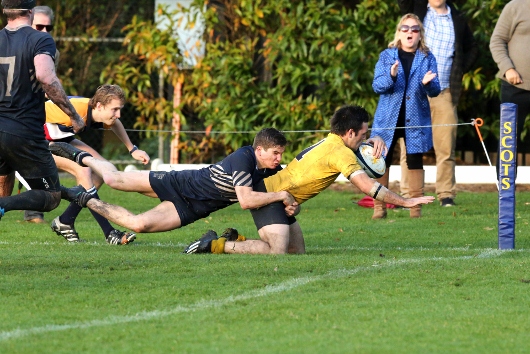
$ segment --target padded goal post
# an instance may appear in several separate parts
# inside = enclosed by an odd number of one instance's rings
[[[500,130],[498,167],[499,194],[498,245],[499,249],[515,249],[515,188],[517,151],[516,147],[517,135],[517,105],[512,103],[501,104],[500,115]]]

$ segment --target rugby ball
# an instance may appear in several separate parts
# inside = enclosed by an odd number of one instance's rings
[[[358,150],[354,152],[357,158],[359,164],[364,171],[372,178],[379,178],[383,176],[386,170],[385,160],[382,156],[379,158],[375,158],[373,155],[373,146],[367,143],[361,143],[361,144]]]

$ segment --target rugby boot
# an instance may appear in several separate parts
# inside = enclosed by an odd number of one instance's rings
[[[59,236],[60,236],[64,237],[67,241],[72,242],[79,242],[80,240],[78,234],[75,229],[73,225],[69,225],[61,223],[59,219],[60,217],[58,216],[52,221],[51,226],[52,231],[53,231]]]
[[[75,162],[81,166],[89,167],[82,162],[84,157],[93,157],[90,153],[79,149],[68,143],[62,142],[53,142],[49,144],[49,148],[52,154],[68,159]]]
[[[117,230],[116,229],[111,231],[109,235],[106,238],[107,243],[108,243],[112,245],[125,245],[131,243],[135,240],[136,236],[136,234],[132,232],[128,232]]]
[[[218,239],[218,236],[214,230],[210,230],[201,236],[201,238],[191,243],[182,253],[188,254],[197,253],[212,253],[211,246],[213,241]]]
[[[226,238],[227,241],[237,241],[239,236],[239,234],[237,230],[233,228],[227,228],[222,234],[220,237],[222,237]]]

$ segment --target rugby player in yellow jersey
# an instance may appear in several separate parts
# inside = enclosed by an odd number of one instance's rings
[[[327,138],[303,150],[286,168],[263,180],[263,183],[257,185],[254,190],[267,193],[285,191],[289,192],[300,205],[331,185],[341,173],[354,185],[364,193],[378,200],[410,208],[416,205],[431,203],[435,198],[430,196],[407,199],[395,194],[368,176],[359,165],[353,151],[358,149],[361,143],[365,141],[368,128],[369,114],[360,106],[346,106],[337,110],[330,121],[331,131]],[[272,203],[258,209],[251,210],[260,238],[260,240],[231,241],[222,236],[218,238],[214,231],[210,231],[186,248],[185,253],[208,253],[276,254],[305,253],[305,244],[302,231],[294,216],[287,216],[284,203]],[[376,135],[366,141],[374,145],[374,155],[379,158],[386,148],[384,141]]]
[[[70,101],[75,109],[83,119],[89,128],[98,128],[109,127],[123,143],[134,159],[144,164],[148,163],[150,159],[146,152],[138,149],[130,140],[119,118],[125,101],[125,96],[123,91],[119,86],[106,84],[99,87],[92,98],[72,97]],[[69,118],[56,105],[49,101],[45,103],[46,115],[45,133],[47,140],[55,142],[66,142],[77,148],[86,152],[99,160],[106,161],[110,170],[118,171],[113,165],[107,161],[94,149],[85,143],[75,138]],[[70,160],[54,155],[54,159],[58,169],[69,173],[75,176],[78,184],[82,185],[88,192],[98,199],[97,191],[103,183],[103,179],[91,171],[90,167],[83,167]],[[52,230],[70,242],[79,241],[79,236],[74,226],[75,220],[82,208],[77,203],[70,203],[64,213],[53,220],[51,224]],[[134,233],[117,230],[111,225],[107,219],[92,211],[94,217],[100,226],[108,243],[115,245],[127,244],[133,241],[136,237]]]

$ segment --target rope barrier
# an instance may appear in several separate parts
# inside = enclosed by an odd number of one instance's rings
[[[131,132],[141,132],[164,133],[169,133],[204,134],[254,134],[258,131],[213,131],[185,130],[158,130],[136,129],[125,129],[126,131]],[[383,128],[379,128],[376,130],[386,130],[407,129],[422,128],[435,127],[454,126],[475,125],[475,119],[472,119],[472,121],[468,123],[444,124],[431,125],[421,126],[399,127]],[[330,130],[282,130],[281,133],[323,133],[330,132]],[[111,129],[100,128],[97,130],[104,130],[106,131]],[[372,131],[372,128],[367,129]]]
[[[491,162],[486,148],[480,131],[479,127],[483,125],[483,119],[479,118],[477,118],[472,120],[472,123],[475,127],[481,143],[488,161],[490,167],[493,167]],[[496,184],[498,191],[499,189],[499,185],[497,181]]]

